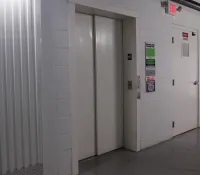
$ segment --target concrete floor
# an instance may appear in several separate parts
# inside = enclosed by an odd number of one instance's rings
[[[200,130],[195,130],[182,135],[181,135],[171,140],[153,147],[145,150],[138,153],[130,152],[126,150],[119,150],[97,157],[84,161],[80,163],[80,175],[200,175]]]

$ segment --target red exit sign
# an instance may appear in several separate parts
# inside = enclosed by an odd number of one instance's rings
[[[183,37],[188,38],[189,34],[185,32],[182,33]]]
[[[177,9],[177,5],[174,3],[170,1],[168,1],[168,13],[172,15],[176,15]]]

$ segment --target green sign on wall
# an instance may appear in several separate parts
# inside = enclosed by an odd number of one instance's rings
[[[156,55],[155,50],[155,44],[146,43],[146,59],[155,59],[155,53]]]

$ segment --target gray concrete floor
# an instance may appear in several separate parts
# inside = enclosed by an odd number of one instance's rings
[[[119,150],[97,157],[84,161],[80,163],[80,175],[200,175],[200,130],[195,130],[179,136],[171,140],[140,152],[138,153],[131,152],[123,149]]]

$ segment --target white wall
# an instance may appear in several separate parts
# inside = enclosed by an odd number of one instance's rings
[[[138,12],[139,16],[139,43],[138,72],[141,77],[141,99],[139,102],[138,114],[140,126],[141,149],[145,148],[171,138],[172,137],[173,105],[172,97],[174,92],[172,85],[173,74],[171,50],[172,24],[175,23],[196,29],[200,29],[200,23],[198,23],[200,15],[198,12],[185,8],[175,18],[164,13],[164,9],[161,9],[160,0],[100,0],[71,0],[72,4],[74,2],[84,5],[99,7],[103,6],[108,7],[117,6],[121,10],[124,8],[130,11]],[[69,59],[68,52],[69,47],[68,32],[69,27],[67,19],[69,19],[68,13],[70,10],[66,0],[42,0],[42,18],[43,66],[43,116],[44,138],[44,163],[45,175],[53,175],[58,174],[62,175],[71,173],[71,130],[71,122],[69,108],[69,84],[68,77],[69,73],[68,60]],[[148,41],[156,43],[156,92],[147,94],[145,91],[145,53],[144,42]]]
[[[68,29],[68,6],[66,0],[41,0],[41,14],[42,44],[42,100],[43,132],[44,175],[67,175],[71,174],[71,127],[69,91],[69,76],[68,53],[69,48]]]
[[[172,24],[174,23],[186,26],[193,28],[199,29],[200,27],[197,22],[199,17],[199,13],[185,7],[182,12],[177,14],[176,18],[166,14],[161,6],[159,0],[152,0],[148,1],[142,0],[122,0],[115,1],[113,0],[105,0],[100,2],[97,0],[72,0],[72,2],[80,4],[94,7],[98,8],[98,7],[102,8],[102,6],[116,6],[130,10],[138,12],[139,16],[139,21],[140,37],[139,41],[140,45],[138,62],[139,60],[139,71],[141,78],[141,89],[140,112],[141,144],[142,149],[160,142],[168,139],[172,137],[172,123],[173,119],[172,108],[173,87],[171,82],[173,78],[173,72],[172,68],[173,62],[172,57],[170,52],[171,46],[172,28]],[[148,94],[145,91],[145,73],[144,69],[145,61],[145,55],[144,42],[149,41],[156,43],[156,55],[157,59],[156,74],[156,92]]]

